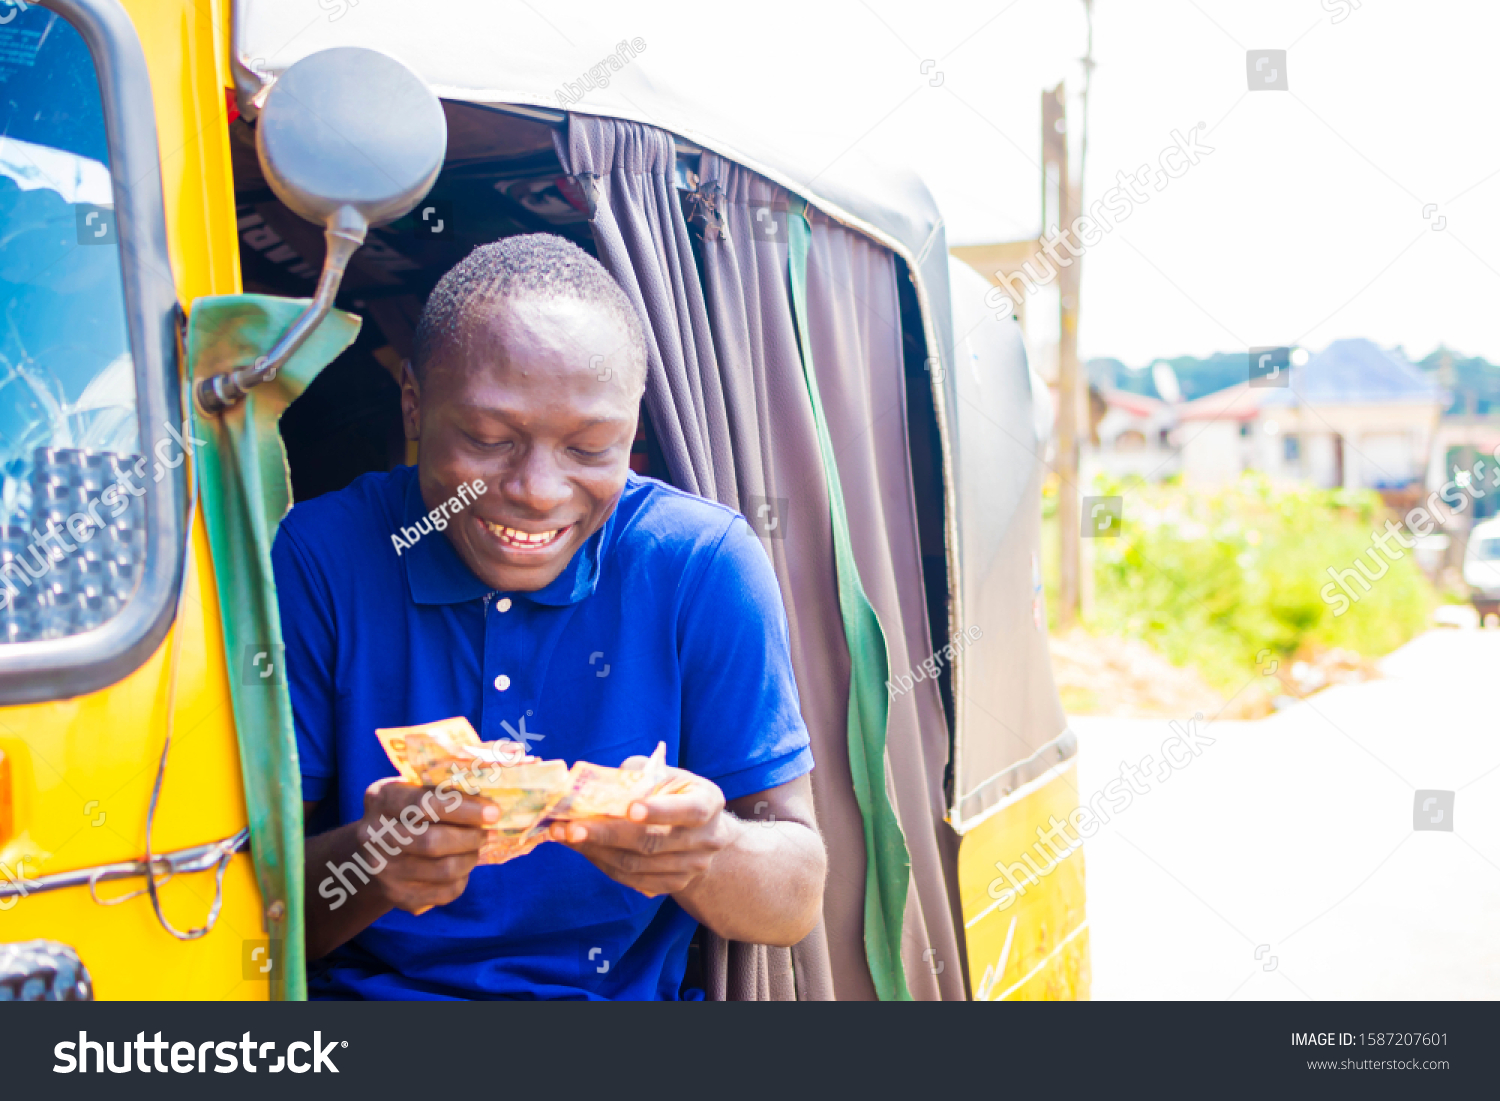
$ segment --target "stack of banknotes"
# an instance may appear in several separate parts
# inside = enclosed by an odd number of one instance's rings
[[[630,804],[665,790],[671,777],[665,761],[665,744],[661,742],[640,769],[613,768],[579,761],[570,768],[562,760],[543,760],[527,754],[524,744],[510,741],[482,742],[467,719],[456,717],[424,725],[376,730],[376,735],[404,782],[421,785],[451,785],[452,789],[487,798],[499,807],[501,814],[480,851],[479,864],[499,864],[526,854],[547,839],[548,827],[554,822],[596,817],[626,817]]]

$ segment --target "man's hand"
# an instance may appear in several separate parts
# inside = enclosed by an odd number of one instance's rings
[[[670,895],[688,914],[727,939],[782,946],[796,944],[813,929],[819,918],[827,858],[814,819],[810,781],[806,774],[779,786],[739,797],[726,806],[723,793],[715,783],[681,769],[671,769],[671,780],[660,794],[631,805],[626,819],[598,818],[553,824],[549,836],[582,854],[610,877],[649,896]],[[639,767],[645,758],[634,758],[623,767]]]
[[[365,858],[370,864],[377,853],[386,859],[386,867],[374,877],[374,885],[388,906],[416,914],[456,900],[465,890],[485,837],[482,826],[499,820],[499,810],[489,799],[463,795],[455,806],[453,801],[458,791],[439,795],[436,789],[392,781],[378,781],[365,792],[364,815],[356,825],[357,841],[370,844]]]
[[[582,854],[610,877],[650,897],[683,893],[709,871],[717,854],[731,844],[743,824],[726,813],[724,795],[715,783],[680,769],[668,769],[671,778],[662,793],[631,804],[627,819],[595,818],[553,824],[548,836]],[[622,767],[642,767],[645,758],[631,758]]]
[[[416,914],[455,900],[463,893],[485,837],[481,825],[499,820],[499,810],[487,799],[402,783],[393,778],[374,783],[365,792],[363,817],[331,831],[305,839],[306,935],[308,960],[318,959],[350,939],[395,907]],[[357,853],[367,868],[380,867],[368,883],[360,884],[365,873],[345,871],[339,880],[332,871],[349,864]],[[304,816],[311,817],[316,805],[304,804]]]

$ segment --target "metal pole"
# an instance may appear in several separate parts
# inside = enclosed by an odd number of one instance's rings
[[[1087,392],[1080,385],[1077,351],[1078,258],[1070,256],[1067,248],[1057,244],[1052,250],[1059,270],[1060,324],[1058,351],[1058,407],[1055,466],[1058,475],[1059,579],[1058,627],[1065,630],[1077,623],[1080,595],[1081,494],[1079,484],[1080,425],[1084,425],[1082,401]],[[1058,228],[1060,236],[1074,220],[1074,199],[1068,169],[1065,82],[1043,95],[1043,136],[1044,164],[1049,173],[1055,171],[1058,193]],[[1047,236],[1045,221],[1042,235]]]
[[[1093,67],[1092,46],[1093,31],[1092,14],[1093,0],[1083,0],[1087,27],[1086,51],[1082,60],[1084,79],[1081,101],[1081,131],[1079,137],[1079,170],[1075,205],[1079,213],[1087,209],[1084,195],[1086,162],[1088,147],[1089,102]],[[1084,622],[1092,620],[1094,612],[1094,545],[1092,541],[1085,546],[1080,541],[1079,586],[1079,615]],[[1078,423],[1080,427],[1079,435],[1084,439],[1092,439],[1092,412],[1088,381],[1085,376],[1079,383]],[[1072,317],[1074,371],[1081,373],[1076,357],[1076,339],[1081,291],[1081,256],[1076,258],[1073,266]],[[1083,492],[1090,488],[1092,471],[1080,459],[1079,475]],[[1064,299],[1064,311],[1068,307]]]

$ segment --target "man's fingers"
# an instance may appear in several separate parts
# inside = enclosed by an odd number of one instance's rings
[[[480,827],[499,822],[500,810],[491,800],[453,790],[442,792],[433,787],[422,787],[402,782],[399,778],[391,777],[376,781],[366,789],[366,808],[396,819],[406,807],[417,806],[430,822],[444,822],[461,826]]]
[[[438,795],[435,789],[423,789],[425,794],[411,802],[419,806],[430,820],[457,826],[478,828],[498,822],[500,817],[499,808],[489,799],[479,796],[464,795],[457,804],[453,805],[453,795],[449,794],[446,798]]]
[[[669,826],[648,825],[612,818],[593,818],[555,824],[550,834],[552,838],[577,848],[586,844],[601,847],[627,849],[640,852],[658,852],[688,847],[690,843],[687,839],[673,836],[675,831]]]
[[[500,818],[500,809],[490,800],[483,797],[465,795],[457,806],[449,810],[440,797],[423,804],[424,810],[431,806],[437,806],[438,821],[460,826],[479,827],[495,824]]]
[[[439,857],[414,857],[402,863],[400,871],[401,878],[409,882],[434,883],[450,882],[464,878],[473,870],[477,861],[477,851]]]
[[[617,877],[648,878],[653,876],[692,877],[703,873],[711,862],[711,856],[703,852],[670,852],[647,855],[628,851],[583,845],[575,847],[577,851]]]
[[[413,836],[411,845],[402,847],[413,857],[440,858],[478,852],[488,835],[479,829],[442,824],[429,827],[422,835]]]
[[[679,826],[695,826],[707,823],[724,808],[725,803],[721,790],[710,782],[699,780],[678,793],[662,793],[634,803],[630,808],[629,818],[632,822]]]
[[[588,855],[588,851],[609,849],[644,855],[692,851],[696,850],[714,852],[723,847],[724,838],[716,831],[699,827],[644,824],[610,818],[597,818],[556,824],[550,837]]]

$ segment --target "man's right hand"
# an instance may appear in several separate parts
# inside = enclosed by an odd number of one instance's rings
[[[325,834],[306,838],[305,849],[308,959],[316,959],[353,937],[394,907],[417,915],[453,901],[463,893],[486,835],[482,827],[499,820],[499,809],[489,800],[455,791],[416,786],[392,778],[374,783],[365,792],[362,818]],[[367,868],[381,867],[368,884],[360,884],[363,875],[344,875],[359,887],[350,896],[342,887],[326,895],[319,888],[332,874],[329,865],[336,867],[350,862],[357,852]],[[332,906],[323,900],[339,896]]]
[[[384,900],[392,907],[416,914],[456,900],[464,891],[485,837],[482,825],[499,821],[499,811],[490,800],[453,791],[439,795],[435,788],[392,781],[376,781],[365,793],[363,817],[358,824],[357,836],[365,851],[365,860],[373,864],[372,850],[385,858],[388,864],[373,880]]]

